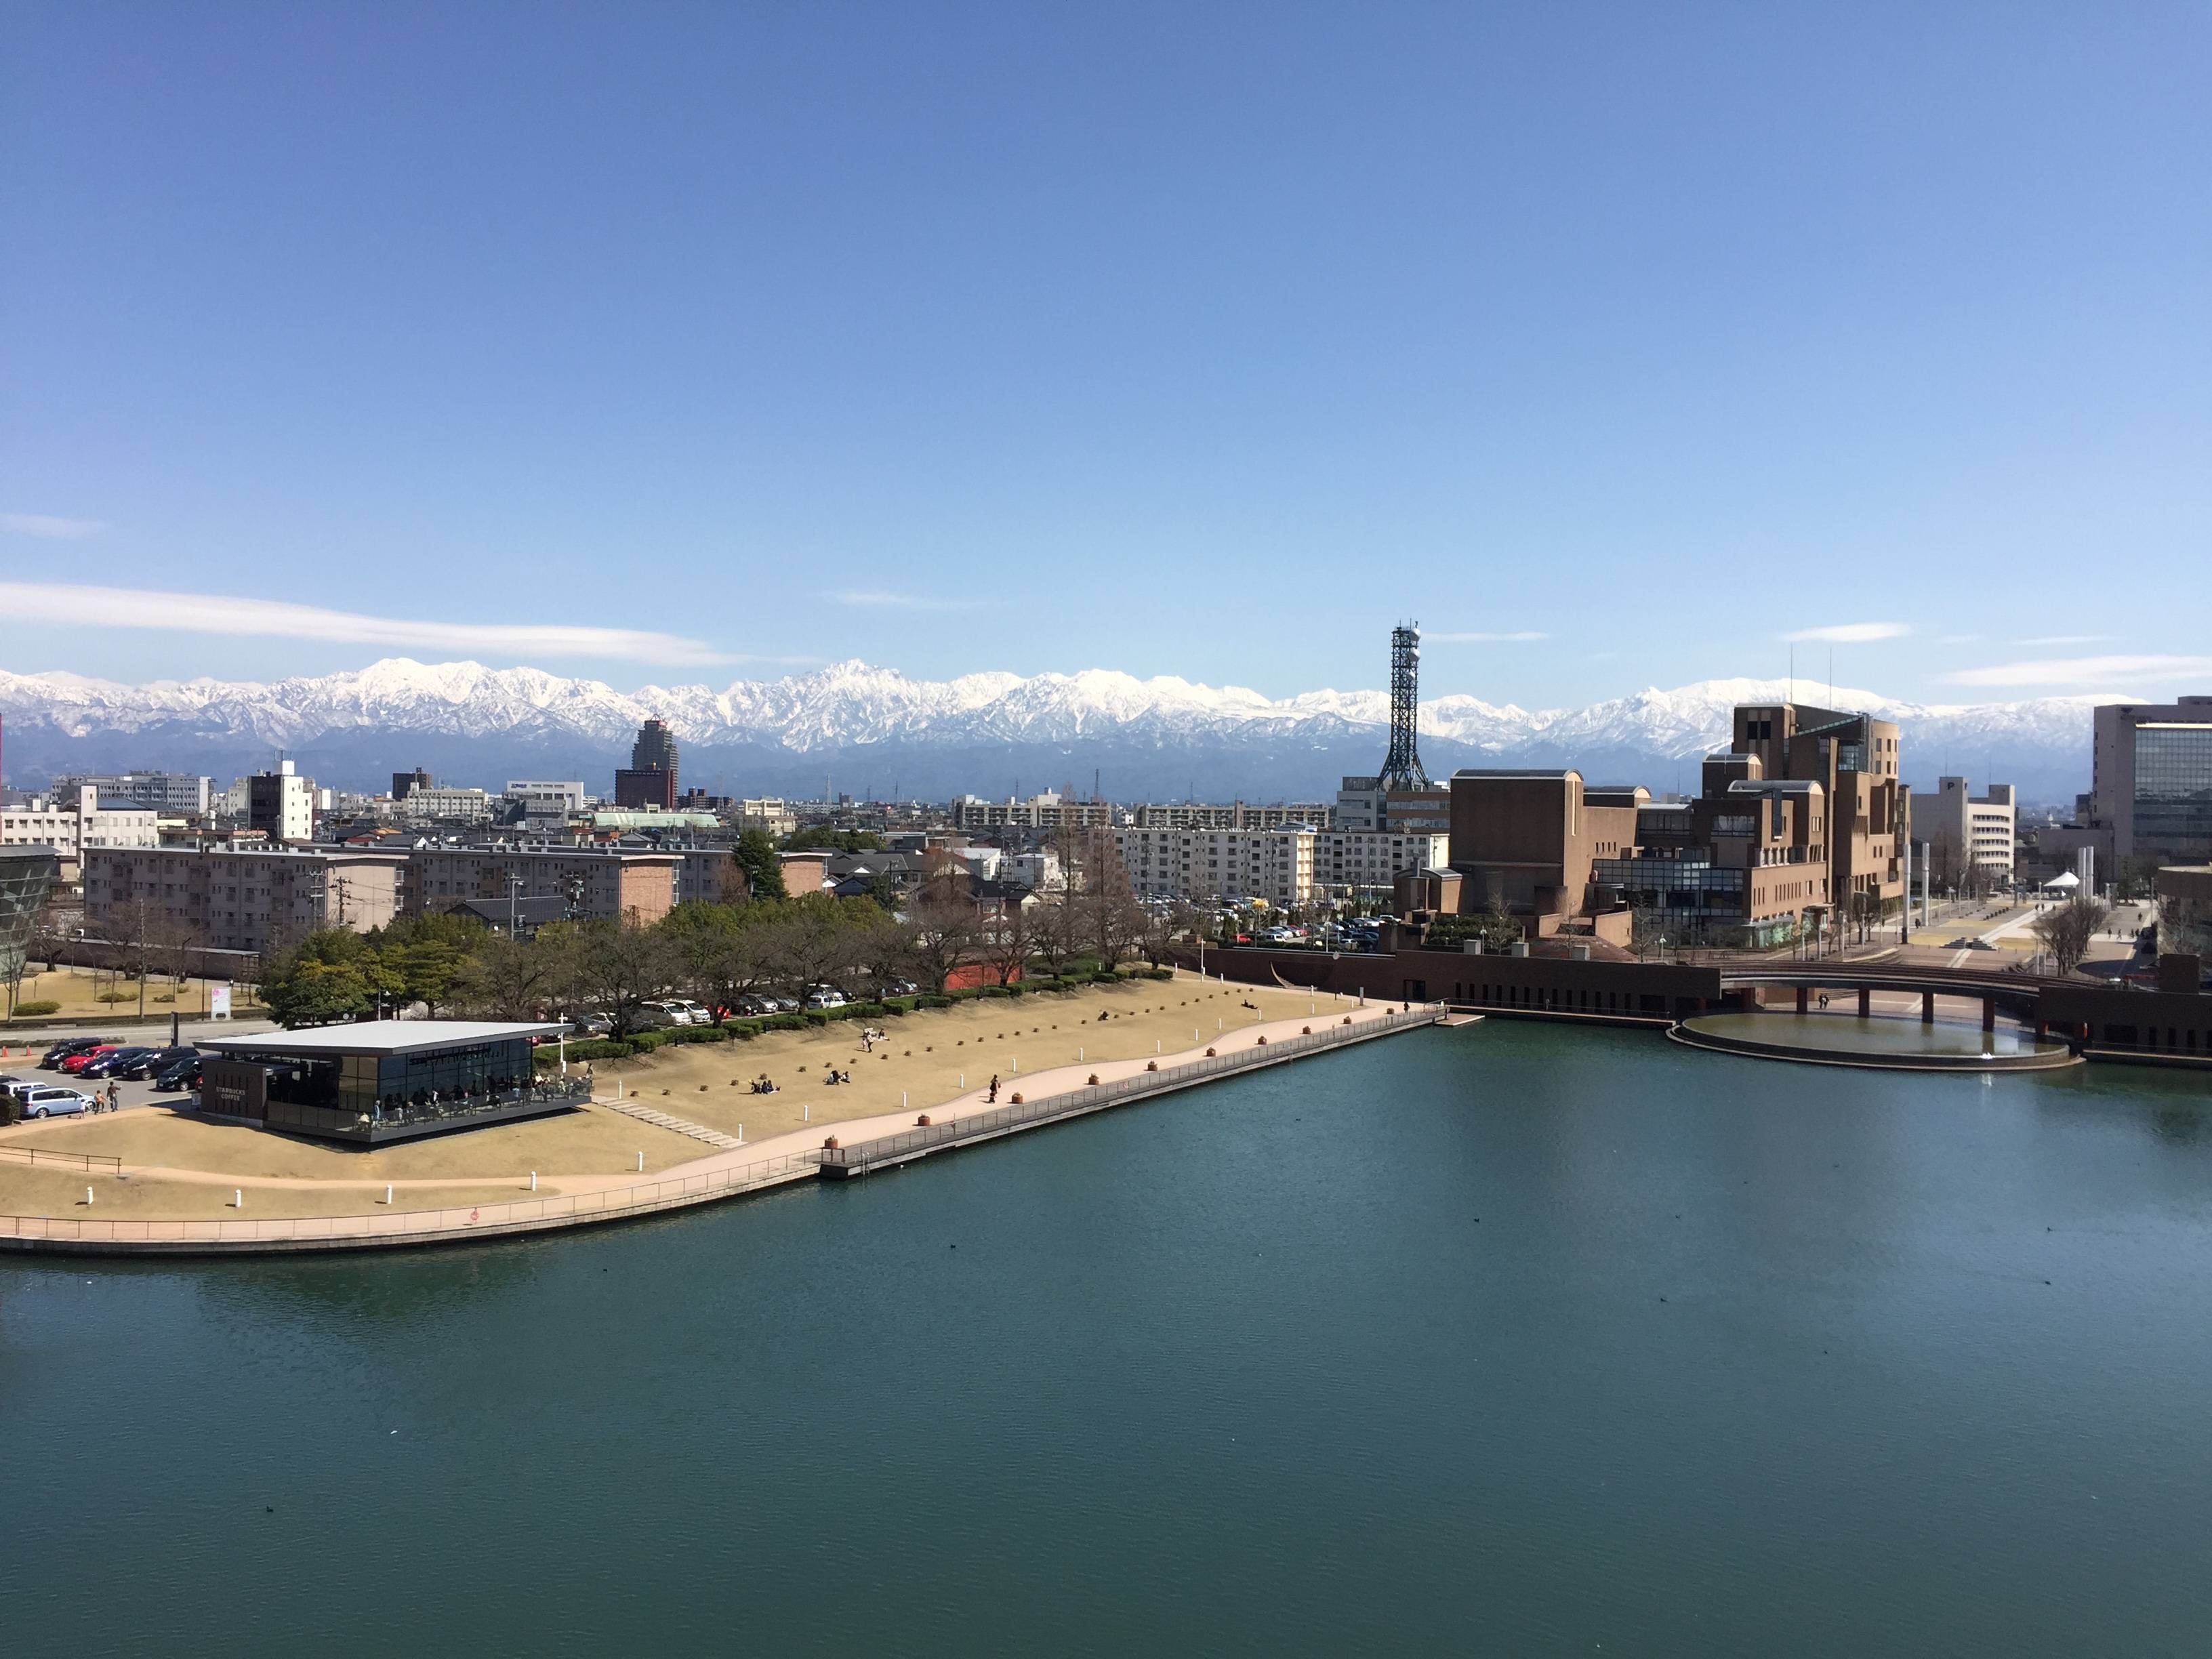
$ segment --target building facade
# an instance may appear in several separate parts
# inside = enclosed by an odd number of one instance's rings
[[[208,776],[149,770],[107,775],[82,775],[56,779],[52,792],[57,799],[72,799],[80,787],[96,788],[100,799],[114,807],[134,807],[194,818],[205,817],[210,811],[214,799],[212,780]]]
[[[1130,821],[1134,827],[1161,829],[1275,829],[1294,824],[1321,828],[1330,822],[1330,809],[1324,804],[1256,805],[1239,801],[1225,805],[1194,803],[1147,803],[1131,808]]]
[[[275,772],[255,775],[246,780],[246,816],[247,827],[265,834],[272,842],[287,843],[306,842],[313,839],[315,788],[313,781],[295,775],[293,762],[284,760]]]
[[[2155,889],[2158,902],[2158,950],[2161,955],[2182,954],[2199,957],[2201,965],[2212,965],[2212,864],[2201,866],[2163,867],[2155,875]]]
[[[1911,805],[1899,781],[1901,748],[1897,725],[1867,714],[1784,703],[1738,706],[1734,712],[1733,753],[1758,758],[1761,780],[1817,782],[1823,791],[1830,864],[1829,899],[1839,925],[1868,924],[1903,906],[1903,842]]]
[[[1021,828],[1046,831],[1061,829],[1110,828],[1114,811],[1107,802],[1066,800],[1058,793],[1041,793],[1022,800],[988,801],[970,795],[952,802],[951,814],[955,829],[969,830]]]
[[[26,968],[27,950],[37,931],[39,916],[58,878],[58,858],[52,848],[32,845],[0,846],[0,981],[15,987]]]
[[[1139,897],[1198,902],[1260,900],[1281,907],[1305,904],[1314,898],[1315,849],[1320,833],[1300,824],[1266,830],[1123,828],[1114,831],[1117,850],[1133,890]]]
[[[2212,696],[2191,696],[2172,705],[2108,705],[2093,711],[2093,824],[2109,829],[2117,876],[2138,858],[2172,863],[2212,860]]]
[[[1361,832],[1327,829],[1316,834],[1313,883],[1322,896],[1358,898],[1388,894],[1400,875],[1445,865],[1449,861],[1450,839],[1448,832]]]
[[[466,900],[562,898],[578,919],[618,919],[648,925],[665,916],[677,901],[678,869],[684,855],[676,852],[503,844],[486,847],[422,847],[407,854],[403,908],[408,912],[447,910]]]
[[[310,932],[340,927],[364,933],[386,924],[400,913],[406,853],[342,849],[285,848],[251,851],[215,848],[100,849],[87,854],[84,879],[86,927],[95,937],[112,938],[134,906],[143,904],[182,939],[213,949],[270,954]]]
[[[1985,884],[2008,884],[2014,876],[2017,830],[2014,792],[2011,785],[1991,784],[1984,796],[1972,796],[1968,779],[1944,776],[1934,792],[1911,792],[1909,830],[1913,840],[1927,847],[1930,878],[1939,886],[1953,888]]]
[[[503,799],[507,807],[520,806],[525,822],[539,821],[563,823],[571,817],[582,814],[586,808],[586,793],[582,781],[510,781],[506,784]]]
[[[624,809],[675,809],[678,791],[678,760],[677,739],[664,721],[651,718],[645,722],[632,749],[631,767],[616,773],[616,806]]]
[[[46,847],[57,855],[58,878],[66,883],[78,880],[84,853],[92,848],[151,848],[160,845],[159,813],[147,807],[104,805],[95,785],[86,783],[67,798],[34,797],[21,805],[0,809],[0,847]]]

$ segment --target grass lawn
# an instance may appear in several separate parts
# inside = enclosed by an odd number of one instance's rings
[[[21,1022],[30,1026],[48,1019],[105,1017],[137,1020],[139,1008],[137,981],[118,980],[104,973],[96,979],[90,969],[66,968],[24,976],[17,1002],[52,1000],[61,1004],[58,1012]],[[229,981],[190,979],[179,987],[165,976],[157,975],[146,982],[145,1013],[149,1019],[177,1012],[191,1020],[204,1017],[205,989]],[[265,1012],[247,999],[246,987],[232,985],[234,1017],[261,1016]],[[129,994],[125,1000],[111,1003],[98,1001],[96,994],[104,988]]]

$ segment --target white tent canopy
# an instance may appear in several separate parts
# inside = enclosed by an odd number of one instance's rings
[[[2075,872],[2068,870],[2044,884],[2044,890],[2070,890],[2080,886],[2080,877]]]

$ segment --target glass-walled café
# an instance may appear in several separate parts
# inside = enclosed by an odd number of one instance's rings
[[[589,1097],[582,1079],[538,1079],[533,1066],[533,1039],[558,1036],[560,1024],[386,1020],[307,1030],[205,1039],[200,1106],[202,1115],[356,1145],[375,1146],[571,1109]]]

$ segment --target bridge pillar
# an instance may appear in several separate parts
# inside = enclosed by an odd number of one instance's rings
[[[1931,1024],[1935,1022],[1936,1000],[1934,992],[1923,992],[1921,999],[1921,1022],[1925,1024]]]
[[[1802,985],[1796,988],[1796,1011],[1799,1014],[1807,1013],[1809,1010],[1810,987]]]
[[[1858,1017],[1863,1019],[1871,1016],[1871,990],[1867,988],[1861,988],[1857,993]]]
[[[1983,1011],[1982,1029],[1985,1031],[1993,1031],[1996,1024],[1996,1004],[1994,997],[1985,997],[1983,1000]]]

